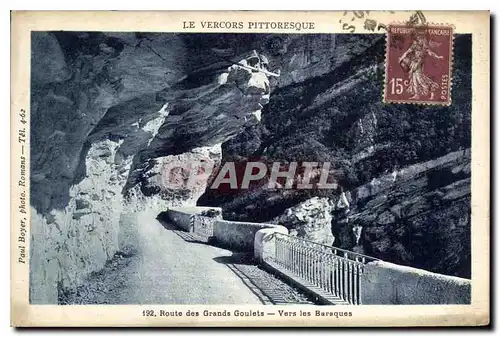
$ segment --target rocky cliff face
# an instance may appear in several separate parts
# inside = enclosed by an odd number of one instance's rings
[[[335,208],[331,199],[325,198],[314,197],[287,209],[284,214],[272,220],[273,223],[286,226],[289,230],[290,235],[299,237],[322,244],[330,246],[334,244],[335,238],[332,234],[332,213]]]
[[[368,183],[346,193],[351,208],[334,210],[333,232],[337,246],[349,249],[396,263],[463,277],[470,277],[470,150],[463,150],[453,152],[433,160],[408,166],[400,170],[374,178]]]
[[[384,38],[379,36],[337,35],[333,44],[326,41],[324,36],[314,36],[308,43],[316,48],[304,51],[305,42],[298,39],[281,40],[281,49],[287,55],[277,54],[274,60],[279,63],[283,73],[292,75],[280,78],[274,85],[269,104],[262,110],[262,124],[246,127],[244,132],[223,144],[223,161],[249,161],[256,160],[288,162],[331,162],[331,172],[338,189],[301,191],[258,188],[251,190],[225,191],[209,190],[199,199],[199,205],[222,206],[226,218],[245,221],[277,221],[297,231],[297,235],[320,242],[331,241],[329,228],[334,238],[334,245],[367,254],[393,262],[456,276],[470,277],[470,169],[471,85],[471,38],[467,35],[456,36],[454,53],[453,104],[447,107],[423,106],[382,103],[384,63]],[[324,209],[331,209],[332,221],[299,221],[294,214],[320,214]],[[328,206],[319,206],[317,200],[328,200]]]
[[[75,286],[90,273],[99,270],[115,253],[134,254],[138,214],[145,211],[161,213],[166,207],[192,204],[222,206],[227,219],[282,222],[301,236],[320,242],[357,250],[393,261],[460,276],[468,276],[470,225],[468,151],[470,146],[471,54],[471,36],[456,36],[453,87],[453,105],[449,107],[417,107],[409,105],[384,105],[381,101],[384,53],[384,37],[375,35],[181,34],[70,32],[33,32],[32,37],[31,129],[31,207],[32,215],[30,295],[32,303],[55,303],[63,290]],[[250,158],[272,161],[330,161],[338,189],[294,191],[257,189],[227,193],[206,189],[206,181],[186,188],[172,187],[172,181],[164,174],[166,166],[197,161],[213,164]],[[252,66],[282,71],[278,79],[252,70]],[[188,176],[176,175],[176,179],[185,180]],[[419,174],[408,174],[411,167]],[[385,179],[397,175],[393,182]],[[240,61],[245,67],[235,66]]]

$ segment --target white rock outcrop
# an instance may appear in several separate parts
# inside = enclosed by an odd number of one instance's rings
[[[313,197],[293,207],[289,208],[280,216],[271,221],[276,224],[281,225],[289,229],[291,235],[295,235],[302,238],[322,244],[328,245],[332,245],[335,239],[332,234],[331,226],[332,218],[331,213],[335,206],[329,198]]]

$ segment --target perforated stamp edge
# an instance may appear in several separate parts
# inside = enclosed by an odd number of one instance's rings
[[[384,65],[385,69],[383,79],[382,102],[386,104],[412,104],[417,105],[440,106],[450,106],[452,103],[453,70],[454,58],[454,46],[455,34],[454,36],[455,27],[453,24],[443,23],[439,24],[431,22],[418,25],[413,25],[407,22],[393,22],[387,25],[387,31],[385,35],[385,40]],[[388,46],[389,40],[390,28],[395,25],[412,27],[426,27],[430,26],[447,28],[451,29],[450,48],[450,54],[448,72],[449,76],[448,87],[448,100],[445,102],[437,102],[426,100],[386,100],[387,90],[388,66],[389,50]]]

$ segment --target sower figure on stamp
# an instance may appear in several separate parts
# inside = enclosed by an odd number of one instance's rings
[[[412,44],[408,49],[398,60],[403,70],[409,73],[409,85],[407,89],[407,92],[414,95],[409,99],[414,100],[420,99],[420,97],[430,95],[431,101],[434,97],[434,93],[440,86],[430,78],[424,74],[424,63],[427,55],[431,56],[437,59],[443,59],[443,56],[440,56],[431,50],[431,46],[439,46],[439,43],[433,41],[429,41],[428,37],[424,34],[414,33],[414,38]]]

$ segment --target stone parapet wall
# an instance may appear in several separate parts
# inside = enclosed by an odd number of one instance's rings
[[[361,294],[362,304],[470,304],[471,298],[471,280],[440,274],[429,272],[424,270],[390,263],[382,261],[377,261],[366,264],[361,280]]]
[[[252,252],[254,249],[255,236],[257,232],[263,229],[269,228],[273,229],[278,228],[285,228],[282,226],[268,224],[245,222],[228,221],[224,220],[217,220],[214,225],[214,236],[217,243],[224,247],[239,251],[245,251]]]

